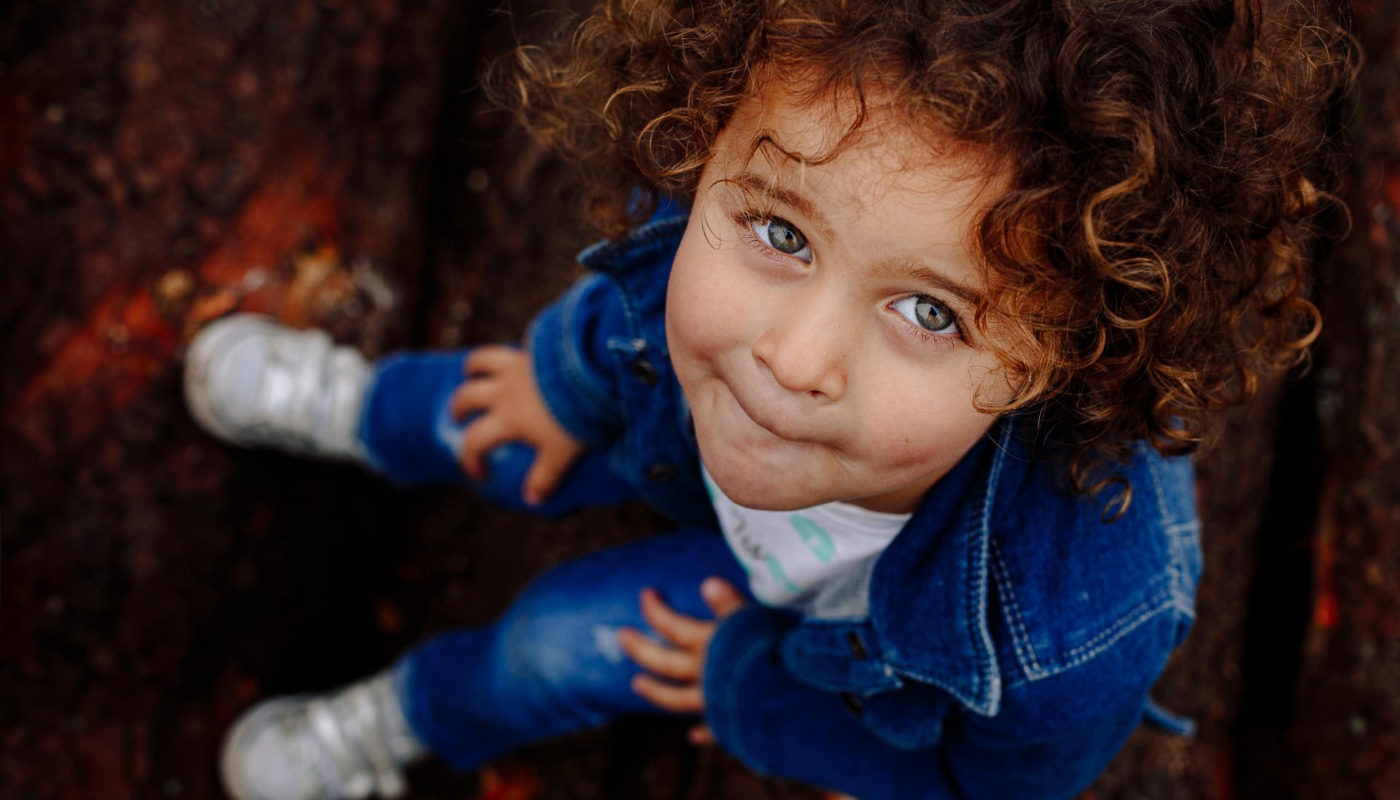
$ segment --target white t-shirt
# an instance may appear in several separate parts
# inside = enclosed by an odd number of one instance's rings
[[[766,605],[794,610],[810,618],[856,620],[868,616],[868,589],[873,566],[880,553],[892,541],[912,515],[877,512],[839,501],[795,511],[765,511],[740,506],[722,493],[702,466],[702,474],[727,543],[748,574],[750,587],[755,597]]]

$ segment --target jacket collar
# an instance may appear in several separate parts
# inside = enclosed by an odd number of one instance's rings
[[[899,672],[943,688],[976,714],[991,716],[999,710],[1003,687],[989,623],[989,565],[992,525],[998,497],[1014,497],[1022,470],[1006,468],[1009,460],[1019,460],[1013,418],[1003,419],[929,492],[912,519],[876,562],[871,588],[871,621],[885,662]]]
[[[660,327],[650,324],[662,319],[671,264],[675,251],[688,223],[688,216],[673,203],[663,204],[655,217],[617,241],[603,241],[587,248],[578,255],[578,262],[585,267],[607,276],[618,286],[624,311],[632,330],[642,332],[654,331],[654,335],[633,342],[634,349],[648,348],[664,356],[669,350]],[[664,269],[658,269],[658,260],[664,262]]]
[[[655,281],[656,256],[660,253],[674,250],[688,223],[688,211],[672,201],[663,200],[657,211],[647,222],[631,230],[621,239],[600,241],[586,248],[578,254],[577,261],[586,268],[608,275],[616,280],[625,278],[640,271],[646,273],[642,278],[650,283]],[[663,279],[669,272],[669,258],[665,270],[660,273]]]

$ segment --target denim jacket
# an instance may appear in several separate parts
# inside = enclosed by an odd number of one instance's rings
[[[1149,702],[1147,691],[1190,626],[1201,563],[1190,461],[1164,458],[1143,442],[1123,470],[1134,489],[1132,502],[1118,520],[1104,521],[1102,500],[1068,492],[1055,460],[1037,459],[1027,423],[1009,416],[930,490],[910,521],[879,558],[872,577],[867,619],[803,620],[790,613],[753,604],[724,620],[708,649],[704,679],[707,721],[724,748],[758,771],[836,788],[867,800],[882,798],[1051,798],[1071,796],[1100,773],[1145,714],[1170,725],[1172,719]],[[658,216],[622,241],[594,245],[579,256],[592,273],[537,318],[527,335],[537,379],[551,412],[642,499],[681,523],[718,529],[699,474],[698,455],[685,402],[668,358],[663,319],[668,272],[687,218]],[[616,496],[616,488],[598,487],[598,496]]]

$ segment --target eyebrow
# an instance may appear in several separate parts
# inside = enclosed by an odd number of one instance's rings
[[[944,291],[974,309],[985,300],[984,293],[955,282],[933,267],[920,261],[896,259],[879,261],[874,266],[879,275],[887,278],[909,280],[923,283]],[[828,236],[833,235],[833,229],[817,207],[804,194],[778,185],[759,173],[745,171],[736,176],[733,181],[742,186],[795,209],[813,221]]]
[[[934,267],[919,261],[897,259],[877,261],[874,265],[876,272],[883,277],[921,282],[947,292],[973,309],[986,300],[982,292],[955,282]]]
[[[736,176],[733,180],[744,188],[758,193],[797,210],[820,228],[823,233],[829,236],[834,230],[816,205],[800,192],[777,185],[766,177],[757,173],[745,171]]]

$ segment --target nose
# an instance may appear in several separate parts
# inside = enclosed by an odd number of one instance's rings
[[[846,354],[850,346],[848,326],[841,319],[840,298],[815,296],[796,302],[787,302],[753,344],[751,353],[761,367],[765,368],[779,385],[791,392],[829,401],[840,400],[846,388]]]

